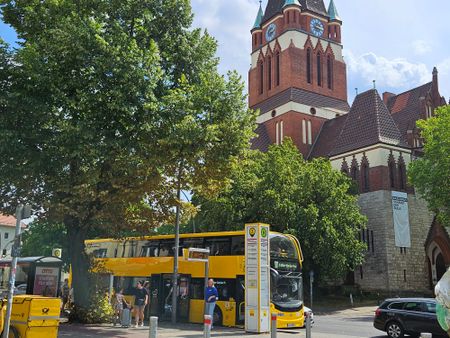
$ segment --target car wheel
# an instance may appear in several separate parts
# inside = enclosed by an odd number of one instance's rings
[[[404,331],[402,327],[398,322],[394,321],[391,322],[387,324],[386,331],[387,333],[390,338],[403,338],[404,336]]]

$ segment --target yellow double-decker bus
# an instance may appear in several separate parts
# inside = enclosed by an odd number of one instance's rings
[[[219,299],[214,314],[214,325],[235,326],[244,325],[245,313],[245,231],[229,232],[193,233],[180,235],[180,249],[177,315],[178,320],[193,323],[202,323],[204,304],[204,284],[205,272],[204,263],[187,261],[181,257],[183,248],[210,248],[209,269],[209,277],[215,280],[219,295]],[[174,235],[161,235],[148,237],[128,238],[122,240],[104,239],[86,241],[86,251],[95,257],[109,274],[115,288],[124,288],[126,294],[132,294],[133,288],[138,280],[149,281],[150,305],[148,311],[150,315],[157,316],[162,320],[170,320],[171,316],[173,256],[174,252]],[[271,312],[278,314],[278,328],[300,327],[304,325],[302,270],[303,258],[300,243],[294,236],[270,232],[271,280]]]

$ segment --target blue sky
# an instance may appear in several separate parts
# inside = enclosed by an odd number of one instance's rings
[[[450,97],[450,53],[448,16],[450,12],[450,0],[433,0],[429,1],[417,0],[334,0],[343,22],[343,37],[344,53],[347,66],[349,99],[353,100],[356,87],[360,92],[373,87],[373,80],[377,80],[377,87],[380,92],[387,91],[399,93],[424,83],[431,81],[433,67],[438,66],[441,94],[447,101]],[[229,69],[237,69],[246,81],[250,62],[251,35],[249,31],[254,22],[259,4],[259,0],[192,0],[196,26],[206,28],[218,41],[221,60],[220,70],[224,72]],[[329,0],[325,0],[325,4],[328,8]],[[264,7],[268,0],[263,0]]]
[[[348,84],[349,100],[353,99],[356,87],[360,92],[372,87],[372,80],[376,80],[378,90],[399,93],[430,81],[433,66],[438,66],[441,94],[448,100],[450,96],[450,53],[448,15],[450,11],[450,1],[446,0],[425,1],[421,0],[372,0],[368,1],[354,0],[334,0],[343,22],[343,38],[344,52],[348,73]],[[194,25],[205,29],[216,38],[219,44],[218,54],[221,59],[220,70],[225,73],[228,69],[236,69],[246,81],[250,62],[251,35],[249,31],[253,24],[259,5],[259,0],[191,0],[195,17]],[[0,36],[8,42],[12,42],[16,39],[14,33],[6,24],[0,23]],[[324,0],[327,7],[330,0]],[[264,7],[268,0],[263,0]]]

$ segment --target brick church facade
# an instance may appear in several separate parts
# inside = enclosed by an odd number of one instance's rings
[[[439,92],[437,69],[430,76],[430,82],[401,94],[385,93],[381,95],[374,89],[358,94],[350,108],[347,99],[347,81],[346,66],[342,53],[343,46],[341,34],[342,22],[333,0],[326,9],[324,0],[269,0],[264,11],[261,5],[252,31],[252,61],[249,73],[249,107],[259,110],[257,137],[253,140],[252,147],[264,151],[272,144],[280,144],[286,136],[291,138],[305,158],[325,157],[329,159],[333,167],[344,172],[355,180],[359,188],[359,203],[362,213],[368,217],[368,227],[359,234],[368,247],[365,263],[347,278],[347,283],[359,285],[362,289],[392,293],[405,292],[428,293],[450,263],[450,230],[438,224],[426,204],[407,183],[406,172],[409,163],[422,153],[422,141],[416,125],[417,120],[431,117],[435,108],[447,104]],[[407,200],[409,241],[406,245],[399,247],[398,234],[394,228],[393,198],[398,193]]]

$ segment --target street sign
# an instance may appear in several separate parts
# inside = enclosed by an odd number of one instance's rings
[[[187,251],[187,258],[186,256],[187,261],[207,262],[208,262],[210,251],[209,249],[195,248],[189,248]]]
[[[62,249],[58,248],[54,248],[52,251],[52,255],[53,257],[62,258]]]
[[[245,283],[246,287],[245,314],[245,330],[248,332],[262,333],[270,331],[270,249],[269,226],[265,224],[246,224],[245,230]]]

